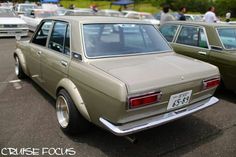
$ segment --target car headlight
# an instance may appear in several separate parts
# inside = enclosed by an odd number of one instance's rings
[[[19,23],[18,28],[27,27],[27,25],[25,24],[20,24]]]

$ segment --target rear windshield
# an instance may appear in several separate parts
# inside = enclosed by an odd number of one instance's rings
[[[142,54],[157,53],[170,51],[171,49],[167,43],[160,34],[158,30],[152,25],[146,24],[85,24],[83,27],[84,38],[86,53],[87,57],[92,58],[105,57],[118,56],[133,55]]]
[[[218,28],[217,30],[221,41],[225,48],[228,49],[236,49],[236,28]]]

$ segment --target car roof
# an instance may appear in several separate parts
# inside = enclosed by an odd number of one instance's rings
[[[183,21],[171,21],[169,22],[164,23],[167,24],[174,24],[189,25],[203,26],[206,27],[230,27],[234,26],[227,23],[213,23],[201,22]]]
[[[146,24],[150,24],[150,22],[144,21],[142,20],[130,19],[122,17],[115,17],[99,16],[58,16],[54,17],[46,18],[49,19],[57,20],[72,21],[82,23],[137,23]]]

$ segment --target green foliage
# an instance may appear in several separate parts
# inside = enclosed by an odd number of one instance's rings
[[[212,1],[208,0],[177,0],[179,1],[175,0],[157,0],[159,1],[154,0],[150,0],[150,1],[153,5],[160,6],[169,5],[170,7],[173,11],[177,11],[182,7],[186,7],[188,11],[195,12],[199,12],[203,13],[207,11],[210,6],[212,5]]]
[[[217,14],[223,16],[225,16],[226,13],[230,11],[231,12],[231,16],[236,17],[236,4],[235,0],[216,0],[215,2],[216,10]]]

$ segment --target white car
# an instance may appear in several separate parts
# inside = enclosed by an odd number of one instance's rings
[[[65,11],[64,15],[69,16],[75,16],[90,15],[94,15],[94,11],[93,13],[92,9],[84,8],[78,8],[74,9],[70,9],[66,10],[66,13]]]
[[[20,14],[25,14],[26,12],[26,11],[34,9],[38,8],[36,7],[38,6],[34,3],[19,3],[21,4],[16,4],[14,8],[15,12],[19,15]]]
[[[56,16],[57,14],[58,13],[54,10],[50,11],[51,10],[37,9],[32,9],[34,10],[29,10],[23,15],[21,17],[27,24],[29,26],[29,30],[34,32],[36,29],[38,25],[41,21],[42,19],[52,16]]]
[[[159,26],[160,25],[160,21],[154,18],[154,16],[152,14],[145,12],[127,11],[122,11],[122,12],[124,16],[124,17],[138,19],[146,21],[148,21],[152,24]]]
[[[7,2],[3,3],[0,3],[0,6],[3,7],[11,9],[13,9],[13,3],[11,2]]]
[[[119,17],[123,17],[123,15],[120,11],[108,9],[103,9],[105,10],[99,10],[97,14],[97,15],[110,16]]]
[[[197,14],[185,14],[186,20],[187,21],[199,21],[199,22],[203,21],[203,15]]]
[[[11,9],[3,7],[0,7],[0,37],[18,36],[28,36],[28,31],[29,29],[24,21],[18,17],[16,15]]]

